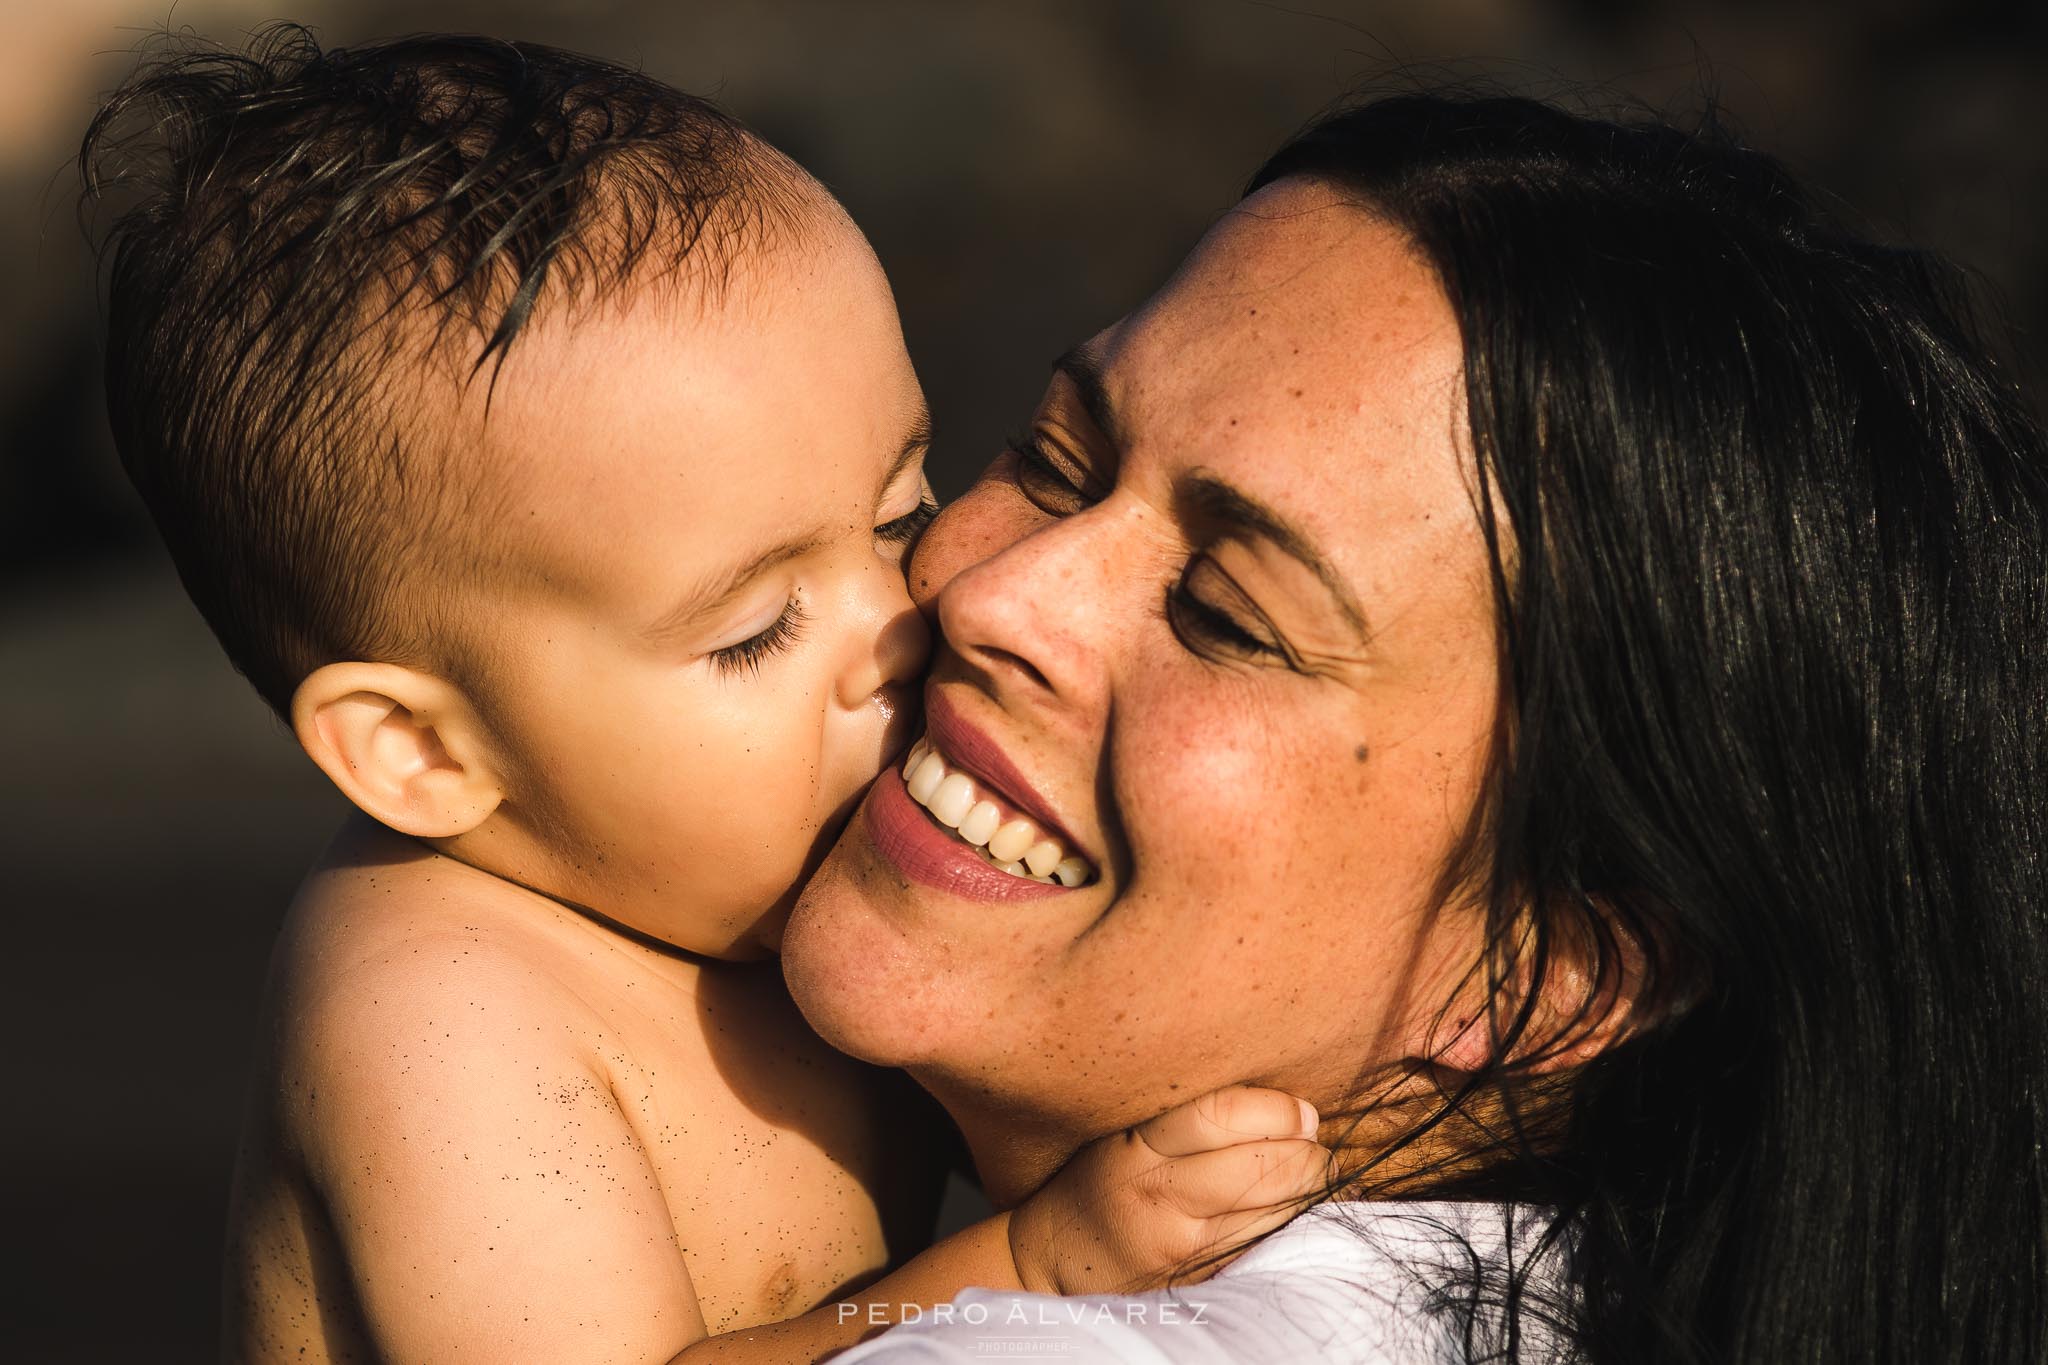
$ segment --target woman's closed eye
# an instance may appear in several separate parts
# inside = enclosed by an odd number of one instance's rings
[[[801,636],[806,617],[801,604],[795,597],[791,597],[775,620],[765,629],[742,641],[710,651],[707,656],[718,676],[732,677],[744,674],[758,675],[763,662],[768,658],[791,647]]]
[[[1240,585],[1205,553],[1193,557],[1179,579],[1167,590],[1165,608],[1168,623],[1182,643],[1199,656],[1214,660],[1275,661],[1294,667],[1295,655],[1281,634]]]
[[[1016,459],[1016,483],[1027,499],[1047,515],[1064,516],[1076,514],[1101,499],[1107,493],[1085,463],[1047,438],[1041,430],[1014,434],[1006,443],[1007,449]]]

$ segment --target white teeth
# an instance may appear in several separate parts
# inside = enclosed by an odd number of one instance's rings
[[[1050,840],[1041,840],[1031,845],[1023,856],[1023,860],[1033,875],[1043,877],[1051,875],[1064,856],[1064,851],[1058,843]]]
[[[976,792],[971,780],[963,774],[953,773],[945,776],[926,804],[932,815],[944,825],[957,828],[975,802]]]
[[[980,801],[973,806],[960,824],[958,830],[960,837],[970,844],[979,847],[987,844],[1002,822],[1002,811],[989,801]]]
[[[912,798],[920,804],[928,805],[933,794],[946,776],[944,765],[937,755],[928,751],[906,783]]]
[[[991,856],[1004,863],[1018,862],[1037,839],[1037,830],[1031,822],[1021,819],[1014,819],[1003,825],[988,841],[988,850]]]
[[[983,858],[998,870],[1037,882],[1072,887],[1085,884],[1092,875],[1089,866],[1082,858],[1069,856],[1059,841],[1043,837],[1033,822],[1020,817],[1005,820],[1001,806],[982,798],[967,774],[947,772],[943,757],[926,737],[914,744],[905,758],[902,770],[908,794],[940,823],[955,830],[964,841],[981,850]]]

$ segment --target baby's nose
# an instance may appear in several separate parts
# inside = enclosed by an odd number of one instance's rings
[[[867,649],[858,650],[840,679],[839,702],[847,709],[858,709],[880,694],[898,710],[914,709],[914,695],[930,657],[931,637],[929,625],[910,600],[899,574],[885,573],[894,588],[867,606],[880,620]]]

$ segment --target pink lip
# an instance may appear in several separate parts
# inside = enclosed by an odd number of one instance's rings
[[[992,740],[965,721],[943,694],[928,691],[925,710],[926,735],[944,756],[949,770],[961,770],[973,777],[1039,826],[1046,835],[1056,839],[1077,853],[1082,845],[1051,814],[1046,801]]]
[[[899,768],[890,767],[878,777],[863,807],[863,821],[880,854],[911,880],[966,898],[981,901],[1016,901],[1066,893],[1067,887],[1036,882],[995,869],[975,850],[939,826],[909,796]]]

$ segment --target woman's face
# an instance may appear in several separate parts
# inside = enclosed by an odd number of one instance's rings
[[[1091,866],[1090,882],[1051,891],[993,870],[885,774],[801,901],[784,943],[786,973],[803,1011],[830,1042],[867,1059],[910,1068],[967,1123],[977,1109],[1080,1141],[1230,1082],[1278,1085],[1331,1109],[1370,1065],[1424,1051],[1431,1021],[1477,950],[1478,926],[1468,915],[1430,913],[1431,886],[1476,800],[1497,693],[1492,594],[1461,438],[1460,344],[1454,318],[1431,271],[1399,234],[1320,184],[1284,181],[1256,195],[1214,228],[1163,293],[1063,361],[1036,413],[1026,453],[1007,452],[928,532],[912,566],[912,585],[941,632],[926,699],[940,758],[1011,815],[1025,813]]]

